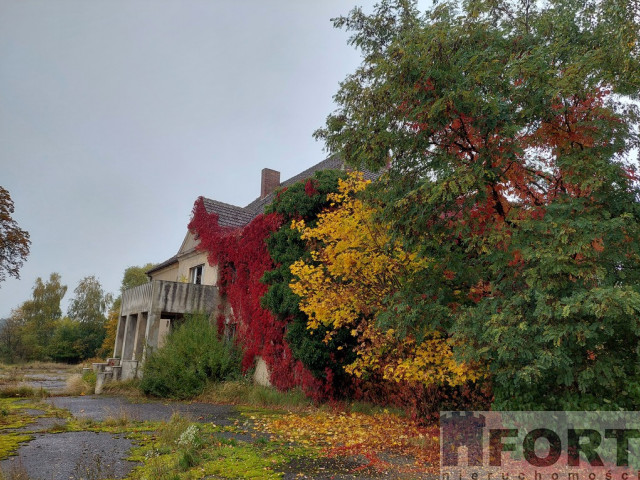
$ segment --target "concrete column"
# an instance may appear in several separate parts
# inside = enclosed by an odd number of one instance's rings
[[[114,349],[113,357],[121,358],[122,353],[123,349],[124,337],[126,326],[126,316],[119,316],[116,334],[116,339]]]
[[[148,314],[146,325],[145,342],[142,360],[155,349],[157,348],[158,332],[159,331],[160,313],[152,312],[151,310]]]
[[[127,323],[124,336],[125,337],[123,347],[122,360],[131,360],[133,354],[135,338],[135,333],[137,325],[137,314],[130,314],[127,318]]]
[[[146,328],[148,316],[148,312],[142,312],[138,314],[137,322],[137,326],[135,334],[135,344],[132,358],[137,360],[141,359],[143,353],[143,349],[145,344]]]

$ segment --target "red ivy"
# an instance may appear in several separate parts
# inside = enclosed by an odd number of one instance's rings
[[[231,312],[231,321],[237,324],[237,340],[243,350],[242,368],[244,372],[254,365],[256,356],[261,356],[269,367],[271,384],[282,391],[299,386],[311,397],[318,400],[329,397],[331,393],[326,383],[315,378],[293,355],[284,338],[286,322],[279,320],[259,304],[268,287],[260,281],[264,273],[273,268],[274,264],[268,252],[266,241],[270,234],[282,226],[283,220],[279,214],[260,215],[247,225],[239,228],[221,227],[218,223],[218,214],[206,212],[202,197],[194,205],[192,219],[187,228],[200,239],[198,249],[207,252],[209,264],[218,266],[218,289]],[[219,329],[224,328],[225,315],[218,315]]]

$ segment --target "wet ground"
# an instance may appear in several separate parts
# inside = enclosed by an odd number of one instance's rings
[[[65,431],[66,419],[44,416],[46,411],[34,409],[25,412],[33,418],[33,422],[26,426],[11,431],[33,435],[33,439],[20,447],[16,455],[0,462],[0,468],[12,478],[24,478],[25,472],[30,480],[72,480],[89,479],[93,480],[125,478],[135,466],[135,462],[127,461],[134,443],[123,435],[103,432]],[[179,402],[134,402],[121,397],[101,396],[55,396],[64,394],[67,381],[71,375],[78,374],[78,368],[71,366],[65,369],[53,364],[40,364],[22,369],[3,367],[0,371],[0,386],[29,387],[36,391],[46,391],[53,396],[46,399],[53,406],[68,410],[75,418],[96,421],[126,419],[134,421],[167,421],[176,413],[193,421],[215,424],[222,427],[234,425],[239,421],[246,427],[247,421],[234,406]],[[371,474],[360,469],[368,463],[365,458],[312,458],[295,460],[284,468],[284,480],[304,479],[323,480],[342,480],[405,479],[417,477],[400,476],[392,472]],[[249,424],[248,432],[220,432],[221,436],[249,443],[272,438],[269,434],[252,430]]]
[[[18,455],[1,462],[2,470],[8,473],[26,471],[30,479],[49,480],[77,480],[91,478],[95,479],[106,478],[124,478],[135,467],[136,463],[125,460],[133,445],[131,441],[120,435],[112,435],[108,433],[80,432],[65,432],[54,434],[37,434],[35,439],[19,449]]]
[[[21,447],[15,456],[0,462],[0,467],[6,472],[26,470],[31,480],[70,480],[112,478],[124,478],[137,464],[126,460],[133,443],[122,435],[114,435],[107,433],[79,432],[45,433],[55,426],[64,424],[64,420],[44,417],[16,431],[35,434],[35,439]],[[109,418],[117,419],[122,418],[139,421],[168,421],[175,412],[196,422],[213,423],[220,426],[232,425],[240,416],[239,412],[231,406],[196,403],[161,402],[133,403],[123,398],[103,396],[80,396],[78,397],[53,397],[45,400],[56,407],[69,410],[75,418],[102,421]],[[33,409],[27,411],[30,415],[37,416],[45,412]]]
[[[121,397],[97,396],[81,396],[77,397],[53,397],[46,400],[56,407],[69,410],[77,418],[85,418],[100,421],[110,418],[120,418],[125,417],[131,420],[140,421],[168,421],[175,412],[191,420],[203,423],[214,423],[221,426],[232,425],[240,416],[239,412],[232,406],[201,403],[157,402],[133,403]]]
[[[16,456],[0,462],[0,466],[6,472],[27,472],[31,480],[65,480],[125,478],[137,464],[126,460],[133,445],[132,441],[123,436],[108,433],[78,432],[51,433],[51,429],[64,424],[65,419],[43,417],[19,431],[33,433],[35,439],[20,447]],[[168,421],[175,412],[197,422],[211,422],[221,426],[233,425],[240,417],[240,413],[232,406],[197,403],[161,402],[134,403],[124,398],[104,396],[81,396],[77,397],[53,397],[45,400],[56,407],[69,410],[76,418],[100,421],[110,418],[124,418],[141,421]],[[297,460],[287,466],[284,472],[284,480],[304,479],[331,480],[399,478],[391,473],[371,475],[354,473],[367,460],[354,458],[338,459],[320,459]],[[240,441],[253,442],[262,437],[269,438],[268,434],[230,434]],[[29,411],[30,415],[37,416],[45,412],[33,409]]]

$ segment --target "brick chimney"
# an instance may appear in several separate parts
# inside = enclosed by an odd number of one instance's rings
[[[263,168],[261,175],[261,191],[260,198],[264,198],[275,190],[280,184],[280,172],[267,168]]]

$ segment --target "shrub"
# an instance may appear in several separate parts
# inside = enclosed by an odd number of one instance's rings
[[[219,381],[237,378],[240,372],[240,352],[234,345],[220,338],[216,327],[212,326],[205,315],[189,315],[183,324],[177,327],[168,337],[165,345],[148,356],[143,367],[143,378],[140,385],[143,392],[154,396],[184,399],[200,394],[208,381]]]

